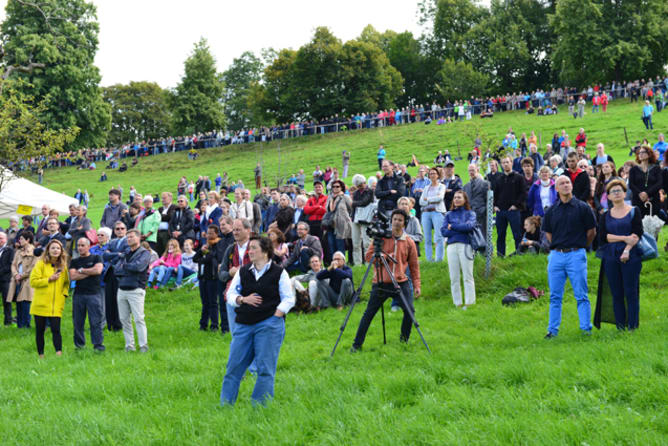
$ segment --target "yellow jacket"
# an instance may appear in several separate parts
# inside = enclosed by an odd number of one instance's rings
[[[69,280],[67,268],[62,272],[58,280],[51,282],[47,281],[55,272],[55,268],[49,263],[45,263],[41,258],[36,264],[30,275],[30,285],[34,290],[33,301],[29,312],[33,315],[45,317],[62,317],[65,301],[68,295],[69,289]]]

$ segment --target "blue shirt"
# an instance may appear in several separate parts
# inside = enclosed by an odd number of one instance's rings
[[[652,115],[653,111],[653,106],[651,105],[645,105],[643,108],[643,117],[648,117]]]
[[[659,161],[663,161],[664,153],[668,147],[668,143],[664,141],[659,141],[654,145],[653,149],[659,153]]]
[[[550,249],[562,249],[583,248],[587,248],[587,231],[596,227],[596,220],[590,205],[574,197],[565,204],[559,197],[557,202],[549,208],[546,212],[542,227],[543,231],[551,234],[551,240]]]
[[[380,159],[385,159],[386,153],[387,152],[383,149],[379,149],[381,150],[378,150],[377,158]]]

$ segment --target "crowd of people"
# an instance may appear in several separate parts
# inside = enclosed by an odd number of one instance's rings
[[[628,98],[633,102],[642,99],[646,101],[642,114],[643,121],[648,129],[652,128],[652,116],[655,109],[658,113],[665,107],[668,79],[653,79],[615,82],[593,85],[580,89],[572,87],[563,87],[493,96],[464,98],[443,103],[421,104],[372,112],[361,112],[351,115],[337,114],[318,120],[313,119],[237,130],[219,130],[175,137],[168,136],[131,142],[113,147],[85,149],[55,154],[49,158],[35,158],[9,167],[13,169],[32,169],[42,179],[45,168],[62,167],[76,165],[88,169],[95,169],[100,162],[106,162],[106,169],[128,169],[123,159],[140,157],[178,151],[188,151],[190,159],[197,159],[197,150],[234,144],[243,144],[361,129],[365,129],[419,122],[443,124],[451,121],[469,119],[476,115],[482,118],[490,118],[497,112],[520,110],[539,115],[557,114],[559,105],[567,104],[569,112],[576,118],[582,118],[587,104],[591,105],[591,113],[606,112],[608,103],[616,98]]]
[[[404,298],[396,293],[391,280],[382,270],[375,274],[371,296],[351,350],[361,350],[370,321],[387,298],[392,298],[392,311],[404,311],[400,340],[408,342],[415,299],[421,295],[419,256],[432,263],[447,260],[454,306],[464,310],[476,303],[472,231],[487,231],[489,190],[493,190],[493,209],[497,234],[496,253],[500,258],[507,254],[506,234],[509,225],[515,246],[510,255],[549,254],[550,312],[547,339],[558,335],[565,280],[572,280],[582,331],[591,332],[591,311],[588,298],[586,249],[597,249],[602,259],[601,273],[610,284],[618,328],[638,328],[638,283],[642,260],[637,244],[643,234],[642,217],[655,214],[666,220],[668,161],[663,134],[653,146],[646,140],[631,150],[632,159],[617,165],[600,142],[593,149],[583,127],[573,140],[562,130],[540,154],[535,133],[517,135],[509,129],[498,149],[482,154],[478,142],[469,155],[466,184],[454,171],[455,163],[447,151],[438,152],[433,162],[421,163],[414,155],[409,163],[417,167],[417,176],[410,176],[405,165],[391,162],[384,146],[377,149],[380,171],[368,178],[354,173],[350,186],[345,184],[351,153],[342,152],[342,176],[337,167],[315,168],[308,183],[303,168],[278,188],[261,187],[262,167],[258,164],[253,172],[257,194],[219,174],[213,181],[203,175],[193,182],[182,176],[173,192],[142,195],[132,186],[125,203],[121,187],[112,187],[99,225],[88,218],[85,204],[72,205],[66,219],[45,205],[36,219],[29,216],[10,218],[10,227],[0,234],[0,280],[5,324],[29,329],[34,315],[37,353],[44,357],[44,333],[49,327],[57,356],[62,353],[61,321],[66,297],[72,295],[73,340],[76,348],[86,347],[85,322],[88,317],[91,344],[96,351],[105,351],[104,330],[123,333],[126,352],[149,350],[144,309],[146,290],[197,288],[202,303],[198,329],[233,334],[229,362],[221,394],[221,404],[234,404],[243,373],[248,369],[258,374],[253,400],[260,403],[271,397],[278,353],[285,332],[284,315],[292,310],[312,312],[351,305],[356,287],[350,266],[371,262],[375,250],[367,229],[380,212],[390,221],[380,246],[397,260],[391,268]]]

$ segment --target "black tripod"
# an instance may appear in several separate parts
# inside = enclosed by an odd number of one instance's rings
[[[413,312],[409,306],[407,301],[387,262],[388,257],[395,265],[397,262],[393,257],[387,254],[382,251],[382,238],[375,237],[373,242],[374,246],[374,254],[372,260],[368,265],[362,280],[359,286],[353,295],[351,305],[340,328],[340,332],[332,351],[329,357],[333,357],[354,308],[359,299],[360,294],[367,279],[372,265],[376,265],[376,273],[377,283],[380,284],[380,266],[382,265],[385,271],[391,279],[395,291],[400,297],[404,305],[404,309],[408,313],[428,352],[432,353],[421,331],[418,323]],[[386,344],[386,334],[384,312],[384,305],[380,305],[383,334],[383,343]]]

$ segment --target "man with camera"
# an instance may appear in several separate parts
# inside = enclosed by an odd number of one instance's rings
[[[413,283],[414,294],[417,298],[420,294],[420,273],[416,246],[412,239],[404,233],[409,220],[408,214],[403,209],[395,209],[391,214],[391,233],[378,229],[383,223],[375,224],[374,245],[369,247],[365,257],[367,262],[373,258],[376,249],[393,256],[396,263],[387,258],[387,262],[395,279],[399,285],[404,298],[400,300],[400,305],[404,313],[401,329],[400,341],[407,342],[411,331],[412,318],[409,311],[414,313],[413,300],[410,291],[408,279],[405,273],[408,266]],[[393,285],[391,277],[382,265],[376,262],[374,266],[375,272],[369,302],[360,323],[351,351],[355,352],[361,349],[369,326],[375,315],[386,299],[394,297],[397,293]],[[409,309],[405,307],[404,299],[408,305]]]

